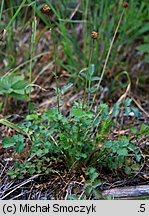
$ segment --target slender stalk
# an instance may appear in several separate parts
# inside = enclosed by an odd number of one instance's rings
[[[31,34],[31,43],[30,54],[30,58],[29,73],[29,82],[30,86],[29,84],[30,87],[32,84],[32,71],[33,65],[32,67],[33,63],[33,58],[35,51],[35,47],[36,33],[37,23],[36,16],[36,12],[35,14],[36,10],[36,1],[34,2],[33,11],[33,15],[34,19],[33,19],[31,31],[32,31]],[[30,112],[30,108],[31,102],[30,104],[31,93],[31,89],[29,92],[29,101],[28,108]]]
[[[34,11],[33,17],[34,15],[34,17],[32,25],[31,41],[30,56],[30,72],[29,79],[30,85],[32,82],[32,61],[34,54],[35,48],[34,44],[35,46],[36,34],[37,22],[35,14],[36,6],[36,2],[35,0]]]
[[[94,40],[92,40],[92,45],[91,46],[89,59],[87,72],[86,75],[85,85],[84,89],[84,93],[82,105],[82,109],[83,111],[84,107],[87,91],[87,87],[89,86],[89,90],[90,92],[90,86],[91,84],[89,80],[89,75],[90,65],[92,60],[92,56],[94,44]],[[89,92],[88,99],[89,99],[90,95],[90,94]]]
[[[84,41],[84,64],[86,68],[86,60],[87,46],[87,37],[88,39],[87,34],[87,21],[88,9],[89,1],[84,0],[83,3],[83,14],[85,22],[83,26]]]
[[[13,22],[14,22],[15,19],[24,5],[26,2],[26,0],[23,0],[16,12],[12,18],[9,22],[5,29],[7,32],[8,30]]]
[[[4,4],[4,0],[2,0],[1,4],[0,13],[0,20],[1,22],[3,9]]]
[[[115,40],[116,35],[120,26],[124,13],[124,9],[122,12],[119,20],[114,34],[111,42],[110,45],[106,58],[103,69],[101,75],[100,79],[97,85],[97,89],[99,89],[101,83],[104,75],[105,73],[106,68],[109,58],[111,51],[112,48]],[[96,92],[93,98],[93,104],[96,98],[97,92]],[[92,106],[92,104],[90,108],[91,110]]]
[[[4,116],[7,112],[8,104],[9,97],[10,96],[6,95],[5,98],[3,110],[3,114]]]
[[[55,37],[54,33],[54,29],[52,29],[52,36],[54,48],[54,63],[55,61],[54,69],[54,73],[53,73],[55,78],[56,84],[56,91],[57,101],[58,111],[60,114],[60,98],[59,85],[57,73],[57,67],[56,69],[57,65],[57,59],[56,44],[55,39],[54,35]]]
[[[89,66],[89,70],[90,72],[90,67],[92,59],[94,48],[94,39],[92,39],[92,44],[90,53]],[[89,90],[88,97],[88,103],[90,99],[90,95],[91,91],[90,93],[91,86],[91,82],[93,81],[89,80],[88,83],[88,92]]]

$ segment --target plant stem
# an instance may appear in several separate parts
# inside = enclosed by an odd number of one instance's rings
[[[59,114],[60,112],[60,97],[59,86],[57,72],[56,65],[57,67],[57,59],[56,46],[54,34],[54,29],[52,29],[52,36],[54,48],[54,63],[55,61],[54,69],[54,73],[53,73],[55,78],[56,84],[56,91],[57,101],[57,105],[58,109],[57,107]]]
[[[9,98],[7,94],[5,97],[5,98],[3,110],[3,114],[4,116],[7,112],[8,104],[8,98]]]
[[[88,39],[87,34],[87,19],[88,11],[89,1],[84,0],[82,3],[83,7],[83,14],[85,22],[83,26],[84,41],[84,65],[86,68],[86,60],[87,46],[87,37]]]
[[[3,7],[4,5],[4,0],[2,0],[0,12],[0,22],[2,18]]]
[[[34,17],[32,25],[32,29],[30,30],[32,30],[31,37],[31,42],[30,57],[30,70],[29,81],[31,85],[32,82],[32,61],[35,49],[35,48],[34,44],[35,46],[36,32],[37,22],[35,14],[35,10],[36,4],[34,7],[34,16],[33,14]]]
[[[23,0],[16,12],[12,18],[9,22],[5,29],[7,32],[8,30],[15,19],[16,17],[19,13],[22,8],[26,2],[26,0]]]
[[[36,34],[37,23],[36,16],[35,11],[36,13],[36,0],[34,3],[33,11],[33,15],[34,19],[33,19],[31,31],[32,31],[31,34],[31,42],[30,55],[30,59],[29,74],[29,83],[31,87],[32,81],[32,72],[33,58],[35,50],[35,46]],[[29,92],[29,108],[30,106],[31,91],[31,89]],[[30,111],[30,108],[29,109]]]
[[[92,39],[91,51],[90,52],[89,67],[88,65],[89,68],[89,72],[91,68],[90,67],[92,59],[93,52],[94,50],[94,39]],[[92,82],[89,78],[88,85],[88,92],[89,90],[88,97],[88,103],[90,99],[90,95],[91,83]]]
[[[90,97],[90,90],[91,82],[89,80],[89,76],[90,66],[92,58],[93,49],[94,45],[94,40],[92,40],[92,45],[91,46],[89,59],[87,72],[86,75],[85,85],[84,89],[84,93],[82,105],[82,109],[83,111],[86,97],[87,88],[89,85],[89,91],[88,100]]]
[[[100,79],[97,85],[97,91],[99,89],[101,82],[105,73],[106,68],[109,58],[111,51],[112,48],[115,40],[116,35],[120,26],[124,13],[124,9],[122,12],[119,20],[115,31],[111,42],[110,45],[106,58],[103,69],[101,75]],[[97,92],[96,92],[93,98],[93,102],[94,104],[94,102],[96,98]],[[93,104],[92,103],[90,109],[91,109]]]

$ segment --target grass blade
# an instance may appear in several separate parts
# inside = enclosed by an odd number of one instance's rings
[[[22,134],[29,136],[24,130],[15,124],[5,119],[0,119],[0,124],[2,124],[8,127],[12,128]]]

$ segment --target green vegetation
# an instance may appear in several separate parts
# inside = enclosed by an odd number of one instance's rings
[[[12,151],[15,156],[10,166],[4,172],[12,179],[20,180],[36,174],[44,174],[57,173],[61,175],[65,172],[69,173],[73,172],[78,177],[81,173],[85,178],[85,192],[79,199],[84,199],[92,195],[99,200],[102,196],[97,188],[102,184],[100,173],[110,173],[119,177],[130,176],[139,171],[144,157],[139,140],[149,137],[149,125],[145,122],[137,124],[138,119],[142,114],[143,107],[137,107],[134,98],[130,95],[132,80],[132,76],[129,72],[129,68],[124,60],[129,47],[136,43],[136,50],[144,54],[143,58],[147,63],[149,59],[148,39],[149,23],[147,19],[149,12],[148,4],[145,0],[141,1],[130,0],[128,5],[122,1],[99,0],[93,1],[88,0],[76,1],[71,0],[57,1],[32,1],[28,0],[8,1],[2,0],[0,11],[0,29],[5,30],[0,32],[1,47],[0,56],[2,68],[0,72],[0,94],[1,98],[0,107],[2,113],[0,124],[14,130],[14,134],[9,136],[4,134],[1,143],[6,152]],[[43,99],[41,95],[37,104],[32,96],[42,93],[36,92],[36,87],[42,91],[48,92],[52,91],[55,105],[45,110],[40,109],[39,103]],[[17,111],[11,110],[11,98],[17,103],[20,99],[24,104],[28,102],[28,108],[22,109],[23,120],[13,122],[11,115]],[[66,104],[65,94],[72,89],[71,95],[78,94],[82,91],[81,99],[76,100],[62,111],[62,106]],[[50,55],[49,59],[40,62],[40,58],[45,57],[48,52]],[[67,199],[78,199],[77,195],[70,195]],[[48,42],[44,37],[48,31]],[[42,47],[42,42],[46,44],[46,49]],[[109,79],[107,72],[112,71]],[[52,67],[50,73],[48,67]],[[131,125],[127,124],[131,119]]]
[[[118,113],[115,109],[110,115],[109,110],[107,105],[101,103],[97,114],[91,111],[84,111],[76,105],[71,109],[69,118],[67,118],[58,112],[58,110],[54,108],[45,112],[41,115],[33,114],[27,115],[25,120],[19,127],[28,134],[30,138],[24,135],[14,135],[11,137],[5,137],[3,140],[3,147],[8,148],[13,147],[17,154],[21,154],[23,150],[28,149],[28,155],[23,163],[17,161],[14,166],[16,168],[7,172],[14,178],[23,178],[25,174],[32,174],[46,172],[44,173],[49,173],[53,168],[49,166],[49,162],[55,163],[53,162],[63,161],[63,165],[68,169],[80,170],[82,166],[93,166],[103,168],[107,168],[111,170],[118,170],[123,168],[127,174],[131,174],[131,170],[138,165],[137,162],[139,162],[141,158],[139,148],[131,143],[129,136],[122,136],[118,137],[114,140],[109,140],[110,132],[113,126],[116,125],[116,121],[111,121],[113,114]],[[132,130],[135,134],[137,136],[141,134],[148,133],[148,129],[146,125],[142,125],[140,131]],[[136,164],[130,160],[132,158],[136,160]]]

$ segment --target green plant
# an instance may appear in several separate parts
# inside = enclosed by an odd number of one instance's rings
[[[1,25],[0,23],[0,29],[3,29],[6,35],[5,39],[5,43],[4,42],[2,43],[6,44],[5,50],[3,54],[3,51],[1,52],[3,60],[4,56],[8,59],[7,60],[5,63],[5,69],[6,67],[8,71],[11,67],[11,69],[15,66],[16,66],[17,51],[16,46],[16,35],[17,35],[15,31],[14,30],[16,27],[17,26],[15,22],[16,22],[17,19],[19,19],[19,15],[21,10],[24,6],[26,2],[26,0],[22,0],[19,4],[17,7],[16,1],[11,1],[7,0],[9,1],[2,1],[0,15],[0,19],[3,15],[3,21]],[[16,25],[15,27],[14,29],[14,25]],[[4,70],[3,73],[4,75]],[[7,18],[9,17],[9,19]],[[1,71],[0,73],[2,73]],[[7,16],[8,14],[8,17]]]
[[[64,158],[65,166],[69,168],[72,166],[77,167],[81,166],[81,161],[84,163],[87,158],[92,150],[93,146],[91,139],[90,139],[93,128],[90,128],[94,114],[90,112],[86,112],[81,110],[80,108],[74,107],[73,107],[70,113],[71,118],[70,120],[66,118],[60,114],[57,113],[57,110],[53,109],[46,112],[43,117],[49,120],[51,126],[57,134],[57,138],[58,142],[56,141],[60,152],[61,152]]]
[[[36,0],[33,5],[34,10],[33,19],[31,30],[32,31],[31,35],[30,48],[30,65],[29,78],[29,82],[31,86],[32,83],[32,70],[33,64],[32,66],[33,58],[35,53],[35,49],[36,35],[37,23],[35,11],[36,9]]]
[[[15,135],[12,137],[6,137],[3,139],[4,147],[7,148],[13,146],[15,151],[19,154],[24,150],[25,146],[25,138],[24,136],[19,134],[20,135]]]
[[[87,178],[90,178],[86,181],[85,188],[86,186],[85,193],[88,196],[94,196],[94,199],[100,199],[102,198],[102,194],[99,189],[96,188],[98,187],[102,184],[101,180],[98,179],[99,175],[97,171],[94,167],[88,167],[88,168],[85,174]]]
[[[127,97],[124,103],[124,114],[127,116],[129,116],[131,112],[132,112],[132,113],[135,117],[139,117],[140,113],[138,109],[134,106],[131,105],[132,99],[128,97]]]
[[[85,181],[86,179],[81,195],[77,195],[73,194],[68,196],[68,200],[82,200],[93,199],[91,198],[96,199],[103,199],[102,194],[98,188],[100,185],[101,187],[102,181],[98,179],[99,177],[99,175],[97,171],[94,167],[88,167],[86,171],[85,172]]]
[[[27,99],[27,95],[30,91],[28,87],[28,82],[20,75],[15,73],[9,73],[11,74],[6,74],[6,75],[1,77],[0,80],[0,94],[5,96],[8,97],[13,97],[20,100],[25,100]]]
[[[6,119],[2,118],[0,118],[0,124],[2,124],[15,130],[19,133],[23,134],[27,136],[28,136],[29,139],[29,135],[21,128],[16,124],[15,124],[11,122]]]
[[[99,163],[100,163],[102,167],[111,169],[116,171],[117,170],[122,169],[126,172],[125,173],[130,175],[132,170],[134,170],[134,167],[139,169],[139,162],[141,158],[140,152],[139,148],[129,141],[129,139],[125,136],[124,136],[112,141],[107,141],[107,140],[103,143],[103,147],[101,151],[101,154],[99,159]],[[133,163],[133,158],[135,158],[136,163]]]
[[[149,62],[149,43],[145,43],[147,44],[144,44],[137,46],[137,50],[138,50],[145,54],[145,60],[148,64]]]
[[[129,1],[129,7],[125,11],[121,25],[119,29],[119,37],[115,40],[115,44],[113,46],[112,38],[113,32],[116,28],[116,24],[118,21],[123,9],[122,2],[118,3],[107,0],[86,1],[82,1],[82,4],[79,4],[75,1],[71,1],[65,0],[57,3],[53,2],[51,3],[47,0],[46,3],[51,9],[56,18],[54,21],[54,25],[58,27],[60,35],[54,35],[57,42],[62,48],[65,54],[66,58],[65,63],[61,59],[57,59],[58,63],[66,70],[69,71],[69,74],[73,79],[75,83],[78,83],[78,71],[80,71],[80,68],[84,68],[89,67],[90,63],[94,64],[96,66],[95,71],[95,75],[102,76],[101,73],[106,57],[107,50],[110,44],[112,43],[113,53],[108,60],[107,69],[109,66],[113,66],[114,62],[115,56],[120,57],[120,55],[117,51],[119,46],[125,46],[129,43],[141,36],[148,30],[142,26],[142,22],[146,23],[146,19],[148,11],[148,7],[146,6],[146,2],[142,1],[139,3],[133,0]],[[49,20],[46,19],[40,9],[42,7],[42,3],[40,3],[36,9],[37,13],[48,26],[51,21],[49,16]],[[97,31],[99,35],[98,39],[94,43],[90,35],[93,30]],[[78,37],[83,39],[83,45],[80,46],[78,43]],[[90,62],[90,57],[91,49],[93,54],[92,57],[92,62]],[[80,26],[80,32],[82,33],[77,32],[77,26]],[[131,20],[134,20],[135,24],[133,27]],[[67,4],[68,11],[65,10]],[[73,15],[72,11],[76,11]],[[27,1],[30,3],[32,2],[29,0]],[[69,25],[69,31],[67,30]]]
[[[0,95],[6,96],[5,97],[5,101],[3,113],[4,111],[4,114],[8,106],[8,98],[11,97],[15,98],[19,100],[26,100],[28,99],[28,95],[31,91],[31,87],[30,89],[28,82],[18,73],[8,73],[0,78]]]
[[[131,130],[133,135],[137,136],[138,139],[142,139],[142,136],[144,139],[144,137],[148,138],[149,132],[149,126],[147,124],[143,123],[138,131],[137,127],[133,127]]]
[[[2,17],[2,13],[4,4],[4,0],[2,0],[0,12],[0,21]]]
[[[73,169],[80,170],[82,166],[99,166],[101,169],[105,167],[114,170],[124,169],[127,174],[132,170],[129,170],[135,168],[130,166],[132,163],[131,158],[135,158],[137,166],[137,163],[140,159],[139,149],[131,143],[130,138],[126,136],[121,136],[114,140],[109,140],[110,131],[116,122],[110,120],[113,118],[113,112],[109,115],[109,107],[105,104],[100,104],[99,109],[97,114],[92,111],[83,111],[81,105],[75,104],[70,112],[70,116],[68,119],[64,116],[55,108],[49,110],[40,115],[34,113],[26,116],[25,121],[19,125],[19,131],[17,126],[16,130],[22,133],[22,135],[15,135],[11,137],[7,137],[3,139],[3,144],[5,148],[11,147],[19,154],[23,154],[24,149],[28,147],[28,155],[24,162],[18,161],[14,168],[18,170],[16,171],[12,170],[7,173],[11,175],[20,171],[23,177],[26,174],[41,173],[45,172],[48,173],[52,171],[55,163],[62,163],[64,167],[69,170]],[[11,123],[7,125],[11,127]],[[21,169],[17,167],[21,165]]]
[[[26,0],[23,0],[19,6],[15,13],[10,20],[5,29],[6,29],[7,32],[14,21],[15,19],[18,15],[20,11],[26,2]]]

